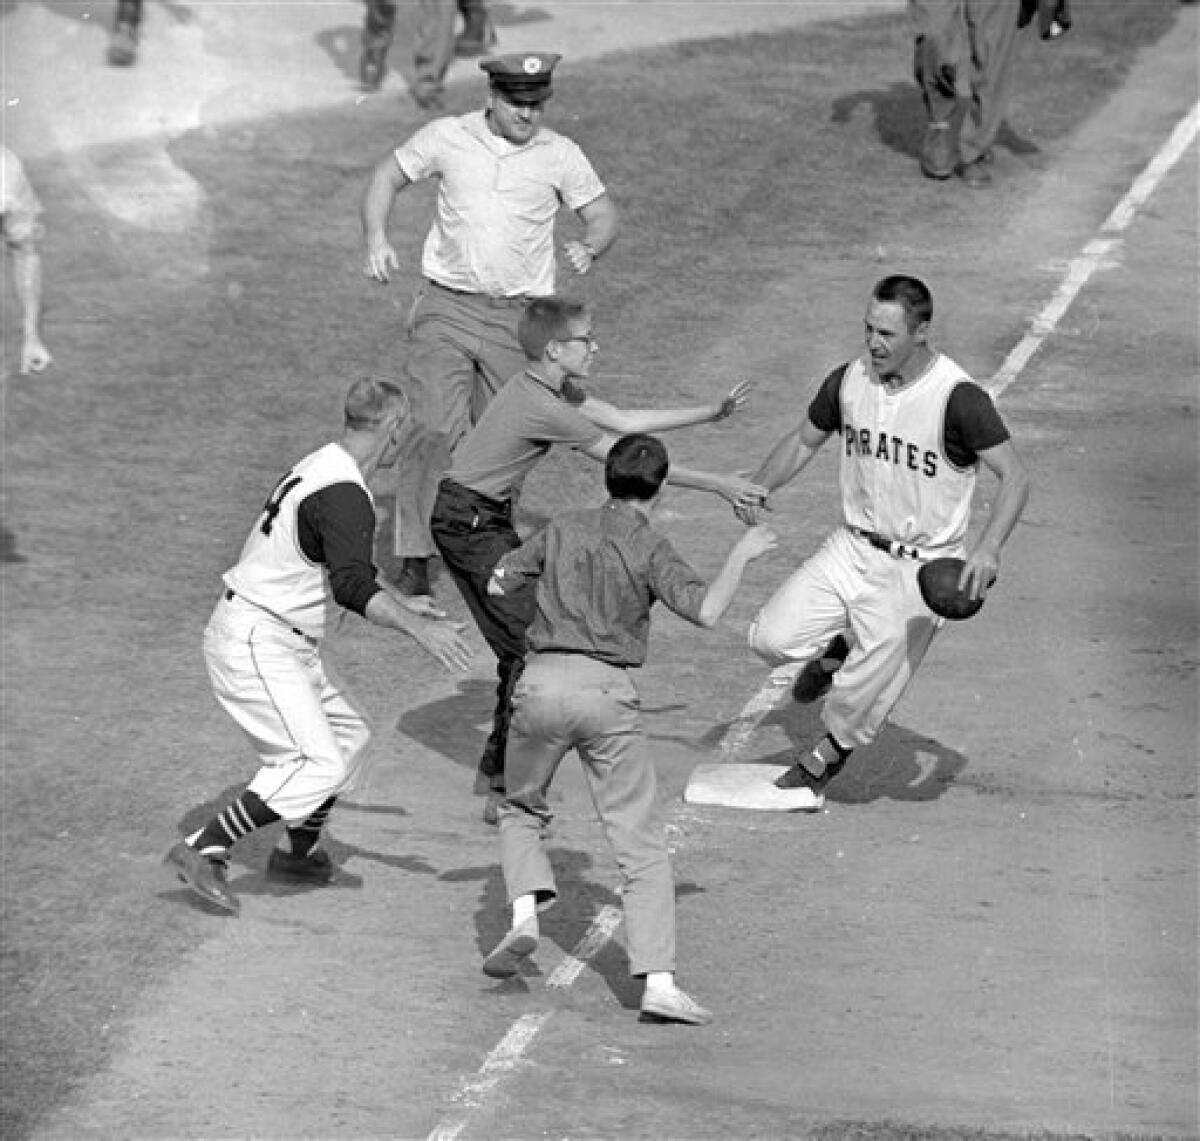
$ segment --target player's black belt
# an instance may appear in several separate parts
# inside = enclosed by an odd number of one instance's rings
[[[895,557],[921,560],[923,556],[920,549],[891,540],[882,534],[854,526],[850,526],[849,530],[867,541],[870,545]]]
[[[238,596],[232,589],[227,587],[223,596],[226,601],[232,601],[236,598],[241,597],[244,601],[268,614],[289,629],[293,633],[304,639],[311,644],[316,644],[317,639],[296,627],[290,626],[276,615],[248,599],[242,596]]]
[[[496,307],[511,308],[523,308],[530,298],[525,295],[511,296],[513,297],[495,296],[482,293],[456,289],[445,285],[432,279],[427,279],[429,285],[438,290],[456,296],[476,300],[484,304]]]

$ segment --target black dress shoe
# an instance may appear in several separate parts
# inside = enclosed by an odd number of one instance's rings
[[[396,588],[405,596],[432,595],[429,572],[429,558],[404,558],[395,581]]]

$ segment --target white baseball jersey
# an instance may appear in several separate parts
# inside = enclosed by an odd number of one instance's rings
[[[943,434],[947,403],[954,387],[970,378],[952,359],[937,353],[923,377],[894,393],[872,374],[868,360],[861,358],[848,365],[841,384],[842,443],[841,480],[844,520],[850,526],[872,531],[933,556],[959,553],[967,531],[977,466],[957,467],[947,455]]]
[[[356,483],[372,498],[355,460],[340,444],[331,443],[299,461],[278,483],[244,545],[239,562],[222,577],[230,590],[313,638],[322,638],[331,597],[326,566],[311,561],[301,550],[298,529],[298,513],[301,503],[316,491],[338,483]]]

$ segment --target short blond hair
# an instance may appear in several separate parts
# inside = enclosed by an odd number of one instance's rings
[[[402,417],[409,415],[409,400],[403,389],[393,381],[368,376],[356,380],[351,386],[345,398],[344,411],[344,425],[347,430],[360,431],[375,428],[398,413]]]

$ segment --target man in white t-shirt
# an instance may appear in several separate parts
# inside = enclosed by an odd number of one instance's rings
[[[428,560],[436,552],[428,528],[439,479],[448,467],[450,453],[498,389],[526,365],[516,325],[527,300],[556,293],[555,222],[564,205],[584,224],[582,236],[564,243],[563,254],[574,272],[584,275],[616,238],[617,211],[590,162],[575,142],[541,125],[559,55],[530,53],[489,58],[480,64],[491,80],[484,110],[433,120],[377,164],[365,193],[361,214],[366,250],[365,274],[384,284],[400,265],[386,234],[387,221],[397,195],[416,182],[435,176],[439,181],[435,218],[424,245],[421,272],[426,280],[409,315],[407,372],[419,430],[408,446],[397,499],[395,551],[403,560],[398,586],[406,594],[429,594]]]

